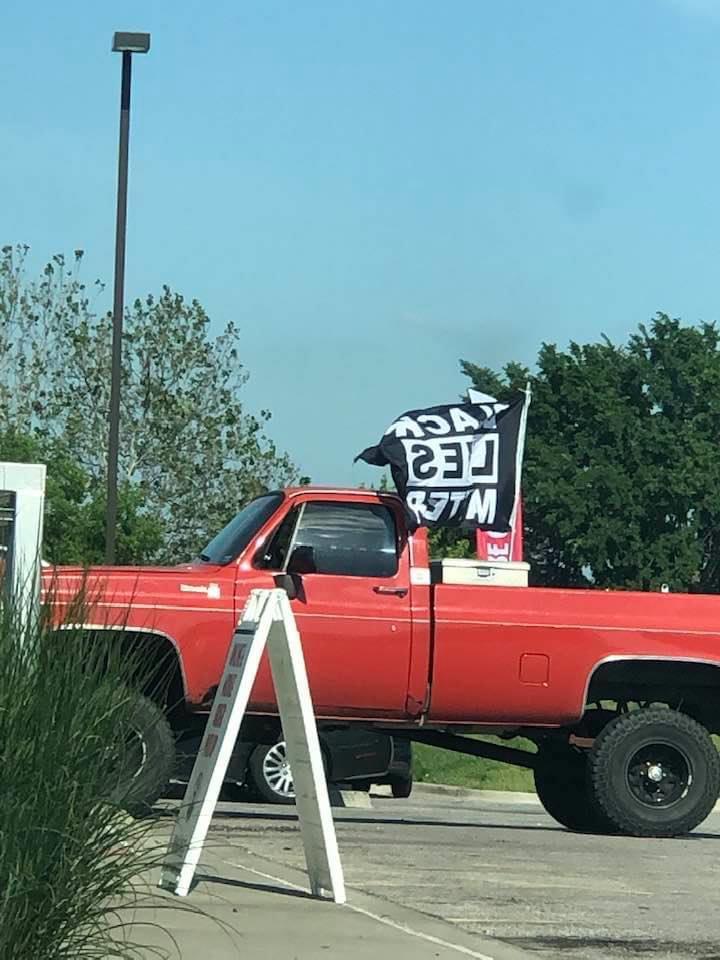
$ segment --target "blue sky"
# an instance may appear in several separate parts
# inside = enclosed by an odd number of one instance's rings
[[[170,285],[204,304],[217,327],[232,318],[242,329],[248,407],[272,409],[270,434],[316,482],[357,483],[379,473],[351,459],[405,409],[453,400],[464,386],[458,358],[496,367],[511,359],[532,362],[540,343],[609,336],[620,340],[659,309],[693,322],[720,318],[718,271],[720,114],[720,0],[617,0],[607,3],[524,0],[336,0],[91,3],[8,2],[0,15],[0,242],[29,242],[36,265],[54,252],[86,249],[86,278],[112,281],[119,61],[109,50],[114,29],[150,31],[153,49],[134,68],[127,285],[128,299]]]

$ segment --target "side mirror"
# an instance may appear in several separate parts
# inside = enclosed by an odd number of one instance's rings
[[[303,598],[302,575],[316,572],[314,557],[314,549],[310,546],[296,546],[287,561],[285,572],[275,575],[274,580],[277,587],[284,590],[290,599]]]
[[[298,586],[298,577],[289,573],[282,573],[275,575],[274,580],[276,587],[285,591],[289,599],[293,600],[297,598],[299,593]]]

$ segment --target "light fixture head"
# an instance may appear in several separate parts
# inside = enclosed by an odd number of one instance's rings
[[[150,33],[114,32],[112,50],[113,52],[146,53],[150,50]]]

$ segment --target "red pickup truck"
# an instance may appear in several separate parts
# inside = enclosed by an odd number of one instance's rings
[[[100,636],[120,625],[128,642],[140,645],[171,673],[162,705],[138,694],[138,735],[142,741],[142,768],[137,775],[137,800],[153,802],[170,774],[177,745],[197,739],[221,675],[231,634],[251,588],[279,586],[287,588],[301,633],[317,717],[325,725],[358,723],[410,739],[533,768],[538,795],[549,813],[569,829],[651,836],[681,835],[697,826],[714,807],[720,787],[720,758],[709,734],[720,732],[720,597],[556,589],[446,582],[446,567],[429,559],[426,530],[409,530],[400,499],[373,491],[305,487],[265,494],[244,507],[191,563],[171,568],[95,568],[89,575],[100,596],[87,629]],[[270,674],[264,663],[253,691],[246,740],[271,742],[280,735]],[[78,589],[84,575],[80,569],[63,568],[57,588],[59,604]],[[483,734],[527,737],[537,748],[526,752],[481,739]]]

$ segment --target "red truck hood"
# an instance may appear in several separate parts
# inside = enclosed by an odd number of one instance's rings
[[[51,584],[60,584],[64,585],[86,583],[107,583],[126,584],[131,581],[144,583],[150,580],[172,578],[179,581],[188,577],[209,578],[224,568],[195,561],[194,562],[175,566],[98,566],[87,568],[77,565],[52,566],[44,567],[42,571],[42,581],[45,589]]]
[[[138,566],[100,566],[87,569],[77,566],[48,567],[42,570],[42,583],[43,595],[56,610],[59,618],[63,618],[70,605],[79,601],[84,610],[76,612],[83,620],[98,625],[125,619],[132,610],[131,620],[136,626],[139,616],[144,622],[153,611],[201,607],[232,608],[235,569],[206,564],[199,561],[174,567]]]
[[[162,575],[179,575],[185,572],[204,570],[215,570],[219,567],[202,563],[198,560],[186,564],[171,566],[126,566],[113,566],[99,565],[88,568],[78,565],[44,566],[42,573],[44,581],[48,581],[54,577],[59,578],[70,577],[74,578],[87,574],[94,577],[115,577],[126,578],[127,576],[150,575],[158,573]]]

